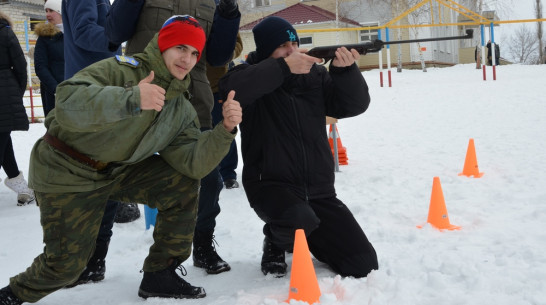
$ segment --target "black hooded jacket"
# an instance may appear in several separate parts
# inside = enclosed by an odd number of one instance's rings
[[[366,110],[370,101],[367,84],[356,64],[344,68],[330,66],[330,73],[322,65],[314,65],[309,74],[292,74],[284,59],[269,58],[259,62],[254,62],[255,56],[251,52],[246,63],[237,66],[221,79],[219,86],[221,94],[225,97],[230,90],[236,90],[235,98],[243,108],[243,120],[241,124],[241,148],[244,165],[243,170],[243,184],[249,200],[261,187],[271,185],[289,188],[302,198],[307,199],[323,198],[335,196],[334,179],[334,162],[325,127],[325,117],[329,116],[341,119],[358,115]]]

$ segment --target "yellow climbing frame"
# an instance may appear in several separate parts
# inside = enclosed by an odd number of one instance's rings
[[[546,21],[546,18],[538,19],[511,20],[499,21],[492,21],[452,0],[424,0],[407,10],[384,25],[371,27],[334,28],[330,29],[299,29],[298,33],[332,32],[345,31],[373,30],[389,28],[393,29],[398,28],[432,27],[447,26],[457,26],[480,25],[500,24],[509,23],[518,23],[533,22]],[[437,23],[434,19],[434,14],[431,14],[431,20],[430,24],[416,24],[396,25],[400,20],[406,17],[411,13],[428,3],[433,11],[433,2],[437,2],[440,5],[455,11],[473,21],[474,22],[461,22],[443,23],[441,19],[442,14],[438,14],[440,18]]]

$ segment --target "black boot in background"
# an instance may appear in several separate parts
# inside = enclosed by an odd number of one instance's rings
[[[106,242],[97,240],[95,251],[89,261],[86,267],[78,279],[73,283],[66,286],[67,288],[71,288],[81,284],[85,284],[91,281],[94,282],[102,281],[105,277],[105,260],[108,250],[108,243]]]
[[[239,188],[239,183],[235,180],[237,179],[228,179],[224,181],[224,184],[227,190],[228,189]]]
[[[208,274],[216,274],[227,271],[231,269],[228,263],[223,260],[217,253],[215,249],[214,243],[216,242],[214,239],[213,231],[207,232],[203,232],[195,231],[194,235],[193,244],[193,256],[194,266],[205,269]]]
[[[0,290],[0,305],[20,305],[24,302],[14,295],[10,287],[8,286],[7,286],[1,289]]]
[[[138,219],[139,218],[141,214],[137,203],[128,203],[120,202],[120,204],[118,205],[115,217],[114,222],[119,223],[126,223],[131,222]]]
[[[204,288],[193,286],[180,277],[176,272],[176,269],[180,270],[181,274],[185,276],[186,272],[182,265],[180,265],[176,260],[165,269],[155,272],[145,272],[139,288],[138,295],[143,298],[146,299],[150,297],[171,298],[180,299],[191,299],[202,298],[206,296]]]
[[[261,264],[261,269],[264,275],[271,274],[277,277],[284,277],[287,272],[287,265],[285,262],[285,251],[272,243],[270,239],[266,236],[264,240],[263,247],[263,254]]]

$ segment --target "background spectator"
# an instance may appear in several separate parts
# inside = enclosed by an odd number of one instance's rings
[[[44,6],[47,22],[36,25],[35,33],[38,37],[35,48],[34,54],[35,70],[36,74],[40,80],[40,88],[43,108],[45,117],[55,106],[55,94],[57,85],[64,80],[64,64],[63,27],[61,14],[62,0],[47,0]]]
[[[27,63],[18,40],[12,29],[12,24],[8,16],[0,11],[0,165],[4,170],[8,177],[5,181],[5,185],[17,193],[17,205],[24,205],[34,201],[34,192],[28,188],[28,184],[18,166],[16,161],[11,138],[11,131],[29,129],[29,122],[23,102],[23,98],[27,85]]]

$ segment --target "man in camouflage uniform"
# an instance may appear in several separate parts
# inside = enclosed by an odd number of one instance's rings
[[[190,101],[196,111],[202,132],[213,128],[211,112],[213,108],[214,100],[211,85],[207,79],[207,64],[214,66],[223,66],[230,61],[234,50],[241,17],[236,0],[186,0],[116,0],[108,14],[106,29],[106,34],[111,42],[118,44],[127,41],[125,54],[131,55],[142,52],[148,43],[162,26],[164,20],[174,15],[186,14],[193,15],[204,29],[207,41],[200,60],[190,72],[191,80],[189,91],[192,96]],[[222,180],[217,166],[209,174],[202,178],[200,184],[198,212],[194,235],[193,250],[194,266],[205,269],[208,274],[216,274],[231,270],[230,265],[220,257],[216,250],[214,236],[217,216],[220,212],[219,195],[222,188]],[[72,286],[86,283],[91,281],[96,282],[105,279],[106,263],[106,257],[109,243],[105,241],[105,236],[111,236],[114,220],[108,218],[115,206],[107,205],[94,254],[88,263],[87,267],[78,280]],[[140,4],[142,7],[139,14],[132,14],[135,6]]]
[[[141,297],[198,298],[206,296],[203,288],[193,286],[183,280],[175,271],[190,254],[196,215],[199,179],[209,173],[226,154],[237,130],[236,126],[241,120],[242,110],[231,94],[224,106],[224,121],[211,131],[201,133],[196,113],[188,100],[189,72],[200,58],[205,42],[205,35],[195,18],[188,16],[174,16],[168,20],[144,51],[133,58],[115,57],[95,63],[58,86],[56,110],[46,120],[47,133],[33,148],[30,166],[30,180],[39,203],[44,234],[45,249],[27,270],[10,279],[10,284],[0,290],[0,305],[9,305],[35,302],[49,294],[77,280],[92,253],[107,199],[145,203],[159,210],[154,231],[154,241],[143,267],[144,275],[138,292]]]

